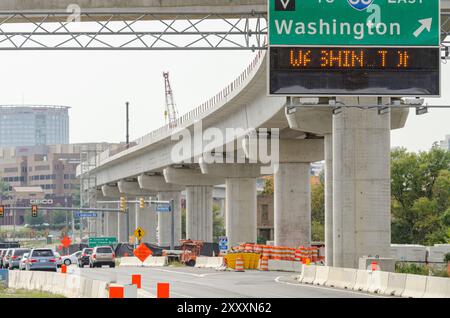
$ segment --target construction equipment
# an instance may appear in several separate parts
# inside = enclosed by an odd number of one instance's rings
[[[175,128],[178,117],[178,112],[174,99],[174,97],[169,78],[169,72],[164,72],[163,75],[165,82],[165,91],[166,103],[165,116],[166,124],[169,124],[170,128]]]
[[[181,263],[185,264],[187,266],[195,266],[197,257],[200,256],[202,245],[203,247],[203,241],[184,240],[180,240],[182,250],[181,259]]]

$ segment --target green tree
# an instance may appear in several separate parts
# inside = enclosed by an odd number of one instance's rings
[[[273,176],[269,177],[264,178],[265,182],[264,188],[262,192],[263,195],[273,195],[274,193],[274,180]]]
[[[10,194],[10,190],[9,192],[10,186],[7,182],[3,181],[0,177],[0,199],[8,197]]]
[[[414,153],[408,152],[403,148],[393,150],[391,154],[392,231],[392,242],[403,244],[427,244],[444,243],[449,241],[449,230],[447,211],[450,206],[450,152],[440,149],[435,144],[429,152]]]
[[[220,209],[217,205],[213,205],[213,238],[214,242],[218,242],[219,237],[224,236],[225,236],[225,232],[224,219],[220,214]]]
[[[311,192],[311,206],[312,228],[311,227],[312,235],[312,240],[315,241],[323,242],[325,238],[324,237],[325,206],[324,199],[324,187],[323,178],[319,178],[320,182],[318,184],[312,185]]]
[[[33,217],[31,216],[31,212],[26,212],[25,215],[25,224],[36,225],[45,223],[45,220],[43,214],[42,216],[42,212],[39,212],[37,217]]]

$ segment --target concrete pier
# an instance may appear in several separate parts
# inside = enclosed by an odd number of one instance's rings
[[[391,118],[390,113],[379,115],[377,110],[363,110],[355,108],[343,108],[340,113],[333,117],[333,226],[334,230],[333,265],[339,267],[358,268],[358,258],[367,255],[386,257],[390,257],[390,242],[391,238],[390,221],[390,138]],[[352,100],[346,99],[345,104],[358,103],[363,104],[361,100]],[[377,101],[371,100],[372,104]],[[369,99],[364,101],[370,103]]]
[[[158,194],[158,200],[163,201],[167,201],[174,200],[174,225],[175,233],[174,231],[175,246],[179,245],[179,241],[180,241],[182,237],[181,220],[181,192],[162,192]],[[161,246],[170,246],[171,238],[171,213],[167,212],[158,212],[158,244]]]
[[[173,184],[181,185],[186,187],[186,238],[194,240],[201,240],[207,242],[213,242],[213,185],[224,184],[224,179],[219,177],[202,174],[201,169],[177,169],[169,167],[164,170],[164,175],[166,182]]]
[[[283,139],[280,142],[280,150],[279,165],[274,174],[274,185],[275,189],[274,196],[275,222],[274,231],[275,245],[283,246],[296,247],[303,245],[308,247],[311,242],[311,206],[310,163],[323,160],[324,156],[324,152],[323,139],[307,139],[303,140]]]
[[[186,189],[186,239],[201,240],[205,242],[213,242],[213,208],[212,204],[213,202],[212,198],[213,186],[188,186]]]
[[[324,189],[325,205],[325,261],[327,266],[333,266],[333,138],[332,134],[325,134],[325,150],[324,148],[325,156],[325,185]]]

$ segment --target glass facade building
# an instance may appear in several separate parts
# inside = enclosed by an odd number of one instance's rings
[[[16,147],[27,146],[48,145],[65,144],[69,144],[69,107],[61,106],[0,106],[0,147]]]

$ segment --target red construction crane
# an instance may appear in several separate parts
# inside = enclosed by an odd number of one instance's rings
[[[164,72],[163,74],[165,82],[166,107],[165,112],[165,117],[166,123],[167,125],[168,123],[171,128],[176,127],[176,122],[178,118],[178,112],[174,99],[173,93],[170,82],[169,77],[169,72]]]

